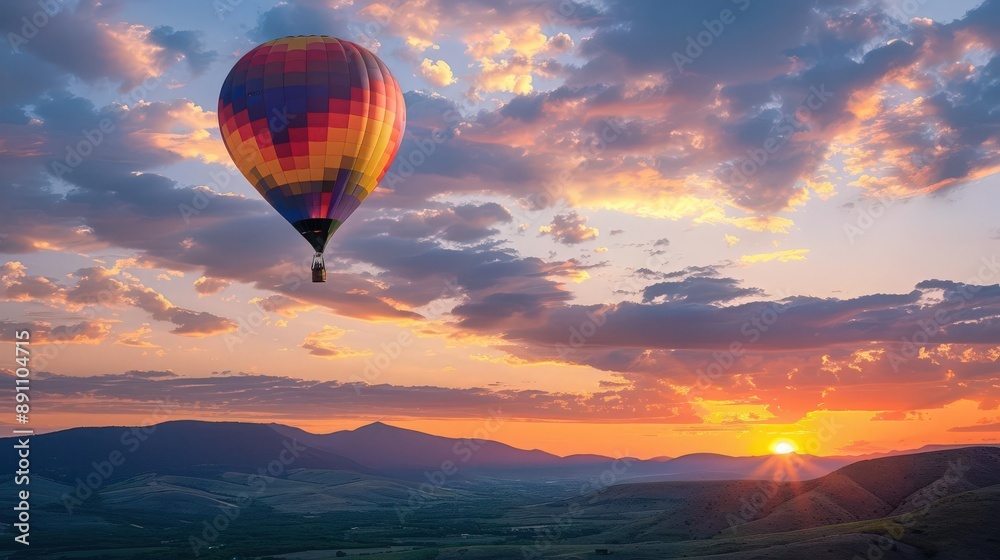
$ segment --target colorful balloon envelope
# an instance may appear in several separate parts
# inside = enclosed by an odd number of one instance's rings
[[[313,281],[325,281],[324,249],[332,235],[376,187],[398,151],[405,126],[405,105],[400,87],[383,62],[371,52],[351,42],[324,36],[301,36],[272,40],[251,50],[237,62],[225,80],[220,94],[218,114],[221,134],[235,165],[266,201],[306,239],[314,249]]]

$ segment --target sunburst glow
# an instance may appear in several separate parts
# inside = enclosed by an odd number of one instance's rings
[[[775,454],[787,454],[792,453],[796,451],[796,447],[794,443],[789,441],[777,441],[772,445],[772,449]]]

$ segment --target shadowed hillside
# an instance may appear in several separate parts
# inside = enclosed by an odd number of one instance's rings
[[[277,557],[298,560],[336,557],[336,552],[377,555],[387,560],[534,558],[589,558],[605,548],[620,558],[802,559],[871,558],[917,560],[997,557],[995,512],[1000,508],[1000,448],[970,447],[860,461],[809,481],[723,480],[635,483],[624,477],[541,480],[519,478],[525,467],[514,460],[509,470],[513,475],[406,480],[372,472],[372,468],[333,452],[307,434],[257,425],[229,423],[172,422],[160,425],[130,451],[125,428],[82,429],[37,437],[39,454],[32,476],[32,534],[38,545],[29,554],[11,547],[9,538],[0,549],[17,551],[11,558],[134,558],[164,560],[196,556],[210,560]],[[364,440],[377,432],[392,436],[382,445],[406,452],[421,441],[452,457],[454,440],[378,425],[333,440],[345,450],[356,444],[354,457],[390,470],[396,463],[375,461],[392,455],[368,455],[378,446]],[[777,472],[808,471],[811,457],[794,455],[760,458],[698,456],[646,463],[701,465],[735,462]],[[77,482],[104,471],[92,463],[108,460],[109,447],[125,458],[91,490]],[[0,508],[11,509],[16,488],[11,476],[0,477]],[[488,461],[538,455],[498,444]],[[432,450],[413,448],[414,457],[403,469],[434,459]],[[268,471],[290,448],[298,452],[293,461]],[[561,458],[544,453],[541,459],[558,463]],[[62,462],[52,466],[53,452]]]
[[[144,473],[167,473],[188,471],[192,469],[254,471],[268,466],[270,462],[294,459],[295,467],[369,472],[369,468],[325,450],[303,446],[267,425],[229,422],[172,421],[144,428],[113,427],[79,428],[35,436],[31,440],[34,472],[56,481],[74,483],[77,478],[85,478],[100,467],[100,477],[109,482],[119,481]]]
[[[800,482],[738,481],[639,483],[611,486],[592,500],[587,510],[588,514],[626,518],[644,512],[640,519],[622,524],[614,536],[619,541],[698,539],[724,534],[741,536],[804,529],[828,525],[875,519],[915,511],[942,497],[1000,484],[1000,450],[989,446],[960,449],[861,461],[814,480]],[[544,510],[565,510],[566,502],[541,506],[538,515],[544,515]]]

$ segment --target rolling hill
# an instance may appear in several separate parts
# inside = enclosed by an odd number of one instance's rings
[[[807,481],[735,481],[628,483],[608,487],[589,501],[587,513],[604,517],[639,518],[619,526],[614,538],[623,541],[703,539],[718,536],[744,536],[805,529],[896,516],[924,509],[929,503],[944,497],[1000,484],[1000,449],[993,447],[970,447],[959,449],[897,456],[861,461],[844,467],[822,477]],[[542,518],[548,511],[565,511],[571,501],[542,505],[534,514]]]
[[[13,558],[135,558],[163,560],[190,556],[192,538],[205,540],[199,558],[279,558],[298,560],[333,557],[340,550],[395,559],[590,558],[603,548],[622,558],[651,559],[680,557],[730,560],[869,557],[873,549],[881,559],[927,560],[999,557],[995,512],[1000,506],[1000,448],[970,447],[862,460],[810,480],[708,480],[663,482],[548,480],[485,476],[448,479],[441,484],[388,477],[373,469],[413,468],[451,450],[454,440],[380,426],[332,439],[330,446],[314,439],[304,446],[291,431],[253,424],[178,422],[158,425],[125,459],[90,496],[79,495],[76,472],[97,473],[92,463],[121,448],[121,428],[86,429],[72,437],[74,446],[56,448],[66,442],[66,432],[41,436],[32,476],[32,510],[38,517],[32,535],[43,545],[28,554],[1,544]],[[686,469],[728,464],[751,468],[766,459],[776,472],[813,460],[803,456],[752,458],[700,455],[648,462]],[[538,457],[557,466],[564,458],[500,445],[480,459],[485,467],[506,460],[515,474],[527,468],[518,458]],[[373,437],[373,429],[392,435],[385,447],[428,443],[432,450],[415,449],[410,462],[384,462],[364,437]],[[278,473],[259,475],[292,440],[300,455]],[[14,484],[10,475],[0,477],[0,508],[13,508]],[[333,451],[349,451],[355,445],[351,458]]]
[[[195,470],[252,472],[268,467],[271,462],[292,459],[296,468],[316,468],[366,473],[371,470],[351,460],[326,450],[294,445],[293,440],[264,424],[226,422],[171,421],[144,428],[115,427],[79,428],[33,436],[31,440],[32,466],[34,472],[55,481],[75,484],[78,478],[83,479],[95,472],[104,482],[116,482],[146,473],[175,473]],[[6,446],[14,438],[5,438],[3,442]],[[12,454],[8,460],[16,459]]]

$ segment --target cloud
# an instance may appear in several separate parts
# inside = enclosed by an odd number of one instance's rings
[[[73,275],[77,283],[70,286],[56,285],[47,279],[36,276],[28,276],[22,264],[10,262],[4,265],[4,298],[13,301],[23,300],[23,294],[35,291],[34,301],[72,310],[96,306],[110,307],[133,306],[148,312],[154,320],[172,322],[175,326],[171,333],[187,336],[209,336],[233,331],[237,327],[231,320],[206,312],[195,311],[179,307],[171,303],[161,294],[139,283],[137,279],[119,270],[98,266],[79,269]]]
[[[809,249],[789,249],[769,253],[765,253],[745,255],[741,256],[740,262],[750,264],[774,261],[785,262],[805,260]]]
[[[190,31],[175,31],[167,26],[154,29],[118,20],[121,2],[96,2],[85,0],[68,5],[57,5],[58,11],[46,18],[46,22],[30,37],[22,35],[22,17],[30,19],[41,10],[38,2],[30,0],[13,0],[0,5],[0,21],[5,22],[4,36],[11,39],[17,56],[31,56],[91,84],[97,84],[104,80],[118,84],[123,93],[153,78],[158,78],[179,60],[187,60],[192,69],[201,72],[214,59],[215,53],[205,50],[197,33]]]
[[[556,289],[543,293],[523,293],[503,292],[487,294],[473,302],[460,304],[453,309],[452,313],[461,318],[459,325],[464,328],[502,330],[504,324],[512,324],[521,320],[537,319],[543,316],[546,308],[551,307],[553,303],[570,299],[569,293]]]
[[[19,261],[9,261],[0,268],[0,300],[12,302],[43,301],[58,300],[62,297],[63,289],[60,285],[48,278],[40,276],[28,276],[26,267]]]
[[[137,302],[137,306],[149,312],[154,319],[171,322],[177,326],[169,332],[180,335],[196,337],[211,336],[235,331],[237,327],[233,321],[210,313],[193,311],[175,306],[161,296],[155,295],[151,292],[145,292]]]
[[[416,325],[428,336],[486,339],[515,363],[574,363],[616,373],[647,402],[674,403],[673,387],[692,388],[712,364],[720,343],[740,342],[750,348],[702,393],[760,404],[782,420],[821,405],[830,409],[917,410],[965,398],[996,403],[990,346],[997,344],[995,288],[983,287],[963,306],[947,300],[968,287],[944,281],[921,282],[913,292],[849,298],[773,297],[719,273],[733,263],[663,273],[637,267],[631,301],[608,301],[603,306],[577,304],[568,283],[585,279],[594,267],[573,259],[524,257],[502,235],[525,222],[543,224],[538,208],[565,208],[544,230],[559,243],[576,244],[598,236],[580,214],[596,208],[697,224],[723,224],[753,232],[789,233],[798,209],[830,194],[829,158],[840,158],[861,189],[899,197],[943,191],[992,173],[998,165],[995,110],[997,2],[990,1],[951,24],[893,20],[880,4],[852,1],[822,4],[781,1],[742,9],[728,0],[677,6],[617,1],[577,4],[565,15],[559,2],[426,0],[399,5],[290,0],[261,11],[248,35],[254,42],[313,31],[355,38],[365,22],[378,21],[382,39],[397,38],[417,77],[423,60],[441,74],[444,62],[427,50],[456,38],[469,48],[468,97],[501,97],[464,115],[464,106],[441,95],[407,91],[408,129],[395,164],[372,199],[333,239],[330,278],[324,287],[310,284],[303,242],[230,170],[210,106],[168,96],[172,69],[206,73],[219,58],[198,32],[124,22],[120,2],[79,2],[66,7],[19,52],[0,52],[6,86],[0,92],[0,164],[4,169],[1,252],[19,255],[0,270],[0,300],[78,315],[26,320],[45,336],[54,330],[78,342],[108,340],[138,348],[152,348],[157,320],[178,334],[202,335],[234,328],[229,318],[179,307],[117,266],[86,268],[67,278],[28,275],[22,253],[93,254],[128,252],[144,267],[195,274],[195,294],[214,294],[235,282],[262,293],[251,302],[285,319],[307,312]],[[672,56],[722,8],[733,9],[739,20],[683,69]],[[81,81],[95,91],[147,83],[141,95],[125,94],[101,107],[75,94]],[[102,307],[140,310],[153,327],[79,316]],[[904,344],[942,311],[950,320],[900,364]],[[38,9],[34,1],[20,0],[0,6],[1,21],[14,22]],[[742,264],[803,259],[807,249],[744,256]],[[577,347],[569,338],[598,316],[603,323]],[[327,332],[305,348],[309,352],[341,349]],[[85,141],[105,118],[115,127],[89,148]],[[532,210],[514,225],[508,200]],[[615,415],[577,394],[572,405]],[[91,154],[67,162],[82,143]],[[559,13],[558,30],[546,18]]]
[[[549,226],[542,226],[538,229],[542,235],[548,235],[558,242],[569,245],[575,244],[594,239],[599,235],[599,231],[595,228],[586,226],[587,218],[579,215],[575,212],[556,215]]]
[[[732,278],[689,277],[681,281],[662,282],[648,286],[643,291],[643,302],[650,302],[662,297],[667,301],[680,301],[706,304],[727,302],[737,298],[762,295],[763,291],[756,288],[745,288],[739,286],[740,282]]]
[[[486,410],[497,410],[511,418],[564,420],[577,419],[582,415],[609,421],[646,421],[662,423],[701,423],[681,394],[661,393],[659,404],[651,409],[638,405],[644,393],[628,387],[617,387],[592,393],[553,392],[530,389],[492,389],[476,387],[461,389],[433,386],[412,386],[319,381],[272,375],[218,375],[197,377],[173,375],[168,372],[130,373],[82,376],[45,375],[44,387],[39,383],[39,413],[58,410],[64,413],[85,412],[114,404],[113,411],[120,413],[148,411],[148,403],[160,401],[166,394],[177,405],[177,412],[194,417],[215,417],[223,404],[226,417],[256,417],[270,419],[299,419],[319,416],[349,418],[383,415],[434,418],[476,418]],[[359,389],[366,398],[358,399]]]
[[[545,0],[541,3],[530,0],[504,0],[497,2],[486,0],[427,0],[422,2],[404,3],[376,1],[358,11],[357,17],[382,23],[385,31],[401,40],[411,54],[423,52],[434,47],[442,37],[447,35],[461,37],[466,46],[484,42],[493,43],[492,36],[501,35],[491,52],[499,53],[498,48],[508,48],[512,42],[519,51],[545,49],[557,52],[571,45],[566,38],[556,35],[548,39],[538,38],[540,25],[551,25],[555,19],[568,25],[581,25],[594,22],[601,16],[598,8],[586,3],[561,4],[559,0]]]
[[[532,24],[511,28],[494,23],[509,17],[496,15],[466,32],[470,57],[483,59],[468,95],[475,97],[492,90],[519,93],[497,109],[466,118],[461,136],[448,141],[405,183],[412,193],[463,192],[471,183],[460,178],[476,176],[475,188],[513,196],[523,195],[525,184],[545,185],[562,172],[560,196],[574,206],[603,207],[646,216],[730,224],[755,231],[789,232],[792,219],[777,214],[806,204],[812,195],[828,198],[831,186],[819,171],[833,153],[845,152],[849,172],[878,170],[899,195],[939,189],[994,172],[998,162],[985,93],[998,65],[978,62],[972,43],[955,37],[975,33],[977,40],[991,41],[975,22],[987,17],[978,12],[951,26],[898,23],[878,5],[851,2],[820,7],[785,1],[746,9],[725,0],[676,8],[611,1],[601,13],[579,18],[596,31],[574,52],[587,62],[577,67],[561,67],[564,84],[548,92],[534,92],[542,44]],[[703,30],[703,20],[725,8],[734,11],[738,19],[690,64],[679,70],[673,58],[662,53],[684,52],[687,38]],[[423,11],[427,44],[434,44],[444,28],[452,29],[456,15],[443,12],[439,2],[430,2]],[[507,180],[503,172],[488,171],[486,164],[524,171],[525,179]],[[964,74],[948,69],[958,57],[973,68]],[[489,145],[490,155],[469,156],[478,142]],[[889,95],[901,85],[914,97]],[[546,166],[535,166],[534,156],[546,155]]]
[[[895,421],[918,420],[923,419],[922,414],[916,411],[905,411],[900,410],[896,411],[890,411],[880,412],[874,415],[870,420],[873,421]]]
[[[421,63],[419,67],[420,74],[429,84],[439,87],[445,87],[457,81],[449,64],[443,60],[433,61],[426,57]]]
[[[761,300],[735,305],[721,306],[688,303],[683,295],[678,294],[677,300],[653,304],[621,303],[611,306],[589,306],[569,305],[556,308],[542,317],[541,323],[523,322],[520,328],[507,332],[508,337],[546,344],[560,343],[571,327],[587,320],[587,313],[600,313],[604,321],[599,334],[602,344],[645,348],[711,348],[718,345],[720,340],[752,340],[756,347],[774,349],[815,348],[847,343],[860,344],[878,340],[891,344],[922,330],[919,321],[931,319],[939,309],[950,319],[946,331],[934,334],[937,342],[985,343],[1000,335],[986,318],[1000,312],[995,306],[1000,301],[990,296],[957,307],[954,300],[933,305],[920,305],[924,292],[915,290],[908,294],[877,294],[842,300],[804,297],[792,297],[776,301]],[[728,297],[735,285],[724,282],[707,286],[720,289]],[[765,332],[757,325],[764,314],[773,317]],[[707,290],[704,281],[688,283],[693,290]],[[963,318],[976,319],[966,327]]]
[[[178,375],[171,371],[157,371],[149,370],[145,371],[139,370],[130,370],[122,373],[122,377],[148,379],[157,379],[178,377]]]
[[[345,346],[340,346],[332,343],[342,337],[350,331],[329,325],[324,325],[322,329],[308,334],[300,346],[302,348],[307,350],[310,355],[328,359],[369,355],[370,351],[358,351]]]
[[[654,287],[649,295],[662,291],[671,295],[671,299],[658,303],[639,304],[628,302],[607,306],[560,305],[537,312],[533,320],[523,320],[505,332],[505,338],[513,343],[537,344],[542,347],[566,343],[567,333],[587,322],[601,322],[600,330],[587,343],[597,353],[609,348],[681,350],[709,350],[734,341],[762,350],[805,350],[877,344],[869,358],[892,370],[900,370],[899,360],[911,367],[918,363],[931,366],[930,360],[903,358],[905,341],[927,335],[921,325],[939,325],[933,336],[934,344],[991,344],[1000,339],[994,319],[1000,315],[999,287],[981,287],[973,299],[965,300],[956,292],[940,292],[937,283],[922,283],[910,294],[876,294],[845,300],[802,297],[791,297],[775,301],[755,301],[736,305],[720,306],[688,301],[687,289],[695,300],[711,301],[747,293],[727,280],[707,283],[700,279]],[[927,297],[942,298],[935,303],[923,301]]]
[[[14,333],[25,330],[30,332],[30,343],[34,345],[90,344],[100,344],[106,339],[112,328],[111,323],[98,320],[87,320],[76,323],[61,325],[55,325],[46,321],[34,321],[22,322],[0,321],[4,331],[0,334],[0,340],[7,342],[14,342],[16,338]]]
[[[224,279],[212,278],[204,276],[195,281],[193,285],[200,298],[201,297],[217,294],[231,285],[231,281]]]
[[[469,88],[467,95],[474,100],[482,100],[479,92],[509,92],[519,95],[527,94],[533,92],[533,66],[528,58],[521,56],[515,56],[508,59],[503,59],[496,61],[484,58],[480,60],[480,72],[476,75],[473,86]]]
[[[204,109],[187,100],[176,100],[168,105],[157,107],[165,112],[162,122],[170,131],[144,130],[131,134],[132,139],[141,139],[158,148],[184,159],[199,159],[207,163],[228,163],[229,155],[224,145],[209,131],[218,128],[216,113]]]
[[[282,316],[288,318],[296,318],[300,312],[316,309],[316,305],[306,303],[284,295],[277,294],[262,298],[257,298],[250,300],[250,304],[256,304],[264,311],[277,313]]]
[[[143,323],[141,327],[133,331],[125,332],[118,336],[118,340],[115,341],[115,344],[120,344],[124,346],[131,346],[135,348],[160,348],[148,340],[149,336],[153,333],[153,329],[149,328],[149,323]]]
[[[147,340],[153,331],[148,323],[143,323],[138,329],[120,334],[115,343],[121,345],[140,348],[159,348],[159,346]]]
[[[202,33],[193,31],[178,31],[169,26],[158,26],[150,31],[149,37],[151,42],[165,49],[161,55],[160,59],[172,63],[184,60],[195,74],[202,74],[211,63],[217,59],[218,55],[215,51],[209,50],[205,47]]]
[[[554,55],[561,54],[571,51],[574,46],[574,41],[567,33],[559,33],[552,36],[547,39],[545,48],[544,50]]]
[[[437,239],[422,239],[409,235],[397,237],[389,235],[353,235],[343,237],[336,249],[338,255],[370,263],[382,271],[371,280],[380,287],[380,293],[398,304],[418,309],[433,302],[460,299],[467,301],[471,308],[456,307],[452,312],[461,313],[490,309],[504,315],[501,299],[532,299],[531,305],[540,306],[570,299],[572,295],[561,286],[564,281],[585,278],[588,270],[601,265],[585,265],[572,259],[552,262],[536,258],[524,258],[511,250],[499,248],[496,244],[486,243],[471,247],[452,247]],[[493,321],[498,317],[492,317],[484,321]]]
[[[963,432],[967,433],[972,432],[1000,432],[1000,422],[994,422],[996,423],[983,424],[979,424],[968,426],[953,427],[948,430],[950,432]]]
[[[692,277],[696,280],[653,286],[648,295],[666,296],[662,302],[582,306],[559,301],[542,306],[530,301],[497,300],[494,305],[463,305],[454,310],[464,328],[504,334],[495,346],[531,363],[554,361],[585,365],[623,375],[634,382],[654,378],[673,385],[693,387],[704,398],[732,399],[739,395],[762,403],[780,421],[793,421],[822,404],[827,410],[870,410],[885,418],[899,417],[883,413],[887,410],[917,411],[939,407],[960,399],[974,399],[989,407],[998,397],[990,366],[998,354],[992,347],[1000,341],[1000,286],[965,287],[961,284],[936,281],[921,282],[910,294],[876,294],[850,299],[791,297],[769,302],[761,300],[731,306],[716,303],[745,291],[730,280]],[[719,348],[728,348],[737,354],[720,354]]]
[[[513,219],[509,211],[499,203],[489,202],[478,205],[474,204],[464,204],[438,209],[429,209],[417,212],[404,212],[393,217],[375,218],[367,220],[356,229],[359,235],[374,235],[387,234],[395,237],[425,239],[440,239],[460,243],[476,243],[501,232],[496,226],[511,223]]]
[[[572,38],[567,33],[559,33],[550,37],[541,32],[541,23],[518,22],[519,24],[496,30],[474,30],[467,32],[465,39],[468,45],[466,52],[477,64],[479,72],[472,76],[472,84],[466,93],[467,97],[481,101],[483,93],[498,92],[511,92],[521,96],[533,92],[533,76],[551,77],[563,73],[563,66],[552,58],[541,59],[542,54],[552,57],[567,53],[575,46]]]
[[[338,1],[332,2],[324,0],[295,0],[288,2],[282,2],[258,15],[256,26],[247,33],[250,38],[261,43],[284,37],[302,35],[326,35],[336,37],[352,37],[348,27],[348,16],[342,8],[344,3]]]
[[[225,154],[218,141],[202,147],[209,128],[215,128],[214,115],[183,99],[168,102],[136,103],[95,108],[90,101],[62,92],[51,92],[34,100],[32,124],[5,131],[7,141],[30,144],[35,148],[28,154],[0,154],[10,181],[0,215],[11,227],[11,234],[0,240],[0,251],[19,253],[70,248],[79,251],[113,243],[119,238],[139,240],[158,229],[160,234],[188,224],[179,208],[210,197],[223,198],[210,189],[176,188],[175,182],[147,170],[193,157],[212,162]],[[214,211],[236,210],[242,197],[230,196],[214,205]],[[29,218],[40,209],[56,219],[46,221]],[[130,231],[117,230],[134,220]],[[227,173],[218,176],[230,179]]]

